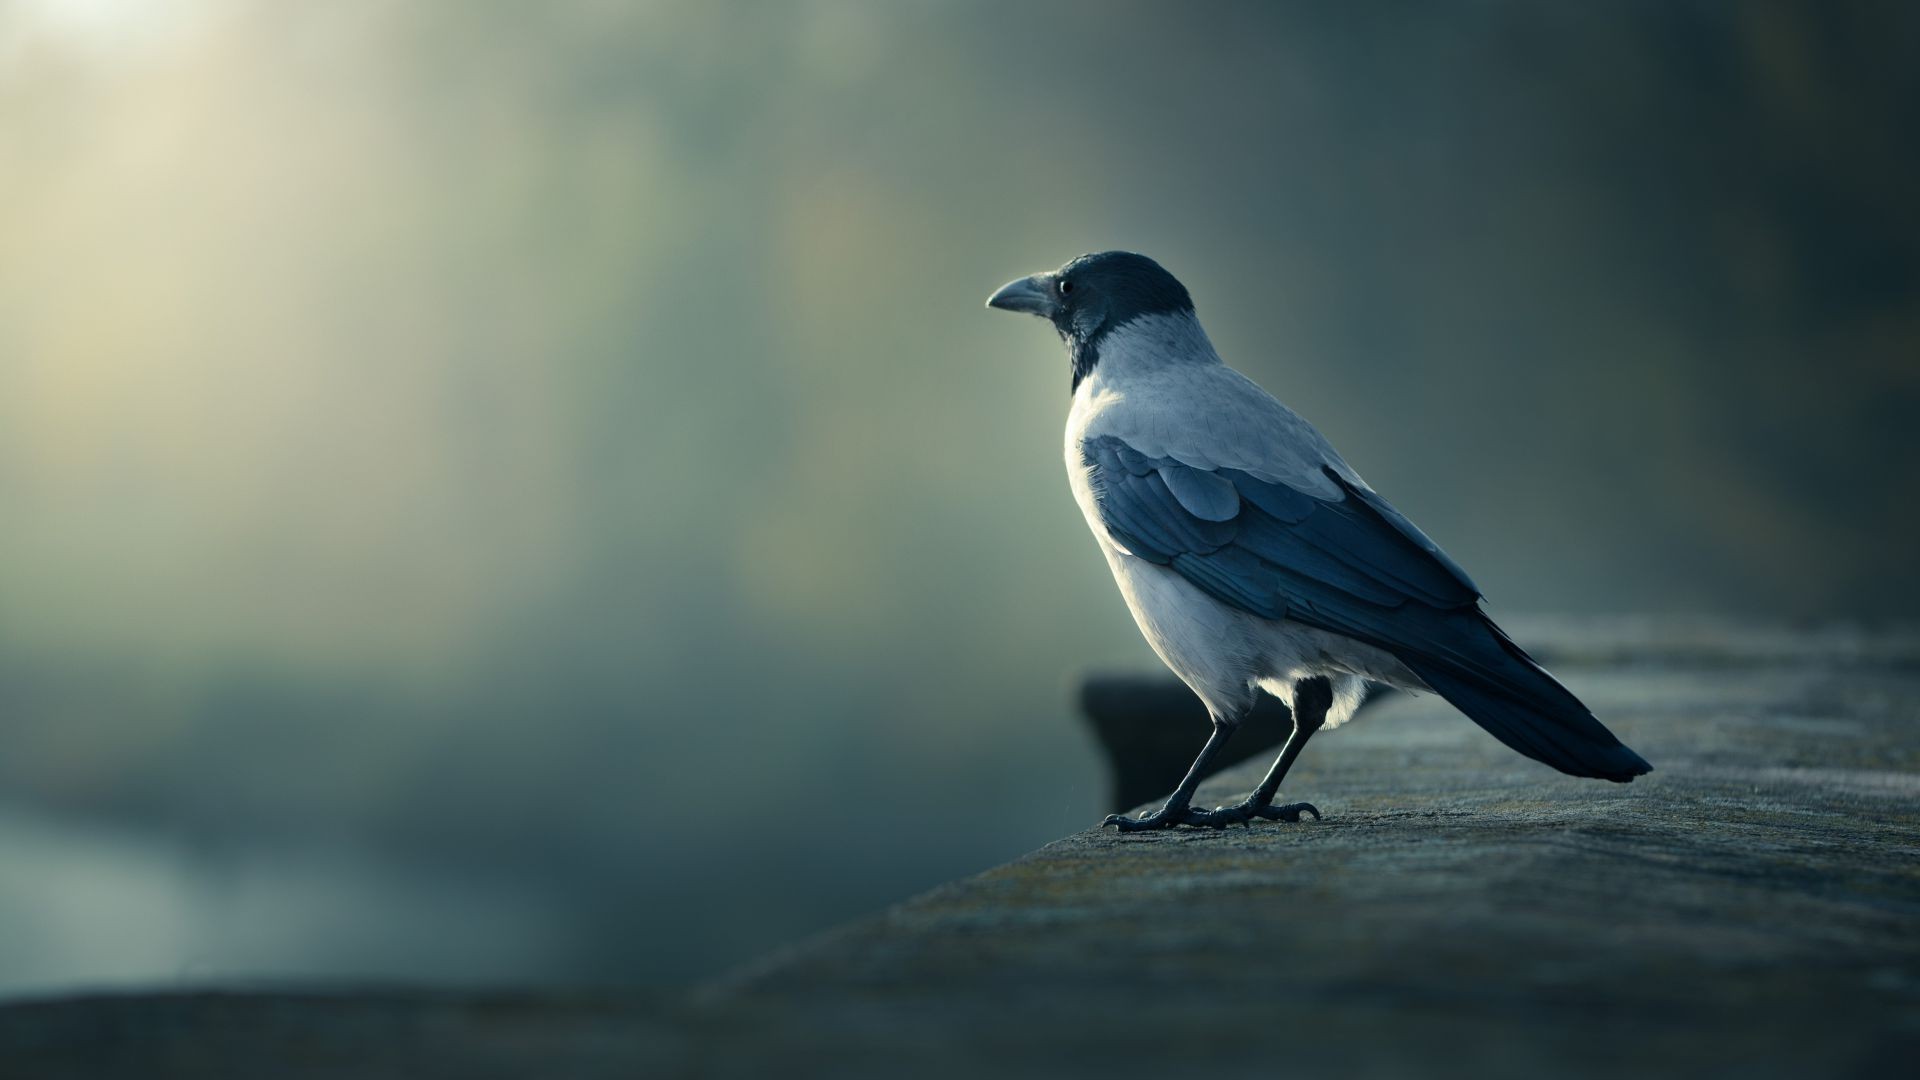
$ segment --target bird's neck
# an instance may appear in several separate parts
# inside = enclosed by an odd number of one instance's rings
[[[1178,365],[1223,363],[1194,314],[1189,311],[1171,314],[1163,313],[1138,317],[1085,339],[1072,338],[1068,342],[1074,390],[1098,368],[1108,377]]]
[[[1070,392],[1077,391],[1084,379],[1091,374],[1099,362],[1099,339],[1084,341],[1077,338],[1071,338],[1067,341],[1071,370],[1071,387]]]

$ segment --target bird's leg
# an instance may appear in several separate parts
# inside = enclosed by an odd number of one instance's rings
[[[1200,781],[1207,773],[1209,764],[1216,758],[1239,724],[1239,720],[1225,721],[1215,717],[1211,734],[1184,778],[1159,810],[1134,818],[1119,814],[1108,815],[1102,825],[1112,825],[1122,832],[1172,827],[1189,821],[1189,815],[1196,813],[1190,806],[1191,798]]]
[[[1320,819],[1320,812],[1308,802],[1274,807],[1273,800],[1289,769],[1309,739],[1324,723],[1332,702],[1332,689],[1328,679],[1318,676],[1296,682],[1292,709],[1293,729],[1275,762],[1259,785],[1241,803],[1212,810],[1187,810],[1186,818],[1191,824],[1221,827],[1258,818],[1297,823],[1304,812]]]

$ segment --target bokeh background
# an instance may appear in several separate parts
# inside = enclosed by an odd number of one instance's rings
[[[0,994],[105,985],[303,978],[675,984],[1091,823],[1103,808],[1099,759],[1070,709],[1077,672],[1152,666],[1066,493],[1058,452],[1068,375],[1046,327],[981,308],[1001,281],[1110,246],[1148,251],[1186,280],[1222,353],[1320,424],[1359,469],[1473,571],[1499,613],[1728,612],[1758,617],[1883,618],[1919,606],[1920,396],[1920,6],[1886,3],[499,3],[0,1]]]

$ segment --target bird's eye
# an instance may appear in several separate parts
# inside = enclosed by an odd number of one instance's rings
[[[1066,295],[1072,292],[1073,288],[1073,283],[1069,280],[1064,280],[1059,281],[1058,290],[1062,296]]]

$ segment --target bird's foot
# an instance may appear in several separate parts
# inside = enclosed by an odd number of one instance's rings
[[[1123,814],[1111,814],[1104,819],[1102,827],[1112,825],[1121,833],[1171,828],[1183,824],[1200,824],[1193,816],[1209,813],[1190,806],[1175,808],[1163,806],[1157,810],[1143,813],[1137,817],[1130,817]]]
[[[1114,825],[1121,833],[1171,828],[1180,825],[1223,829],[1232,824],[1246,824],[1255,818],[1298,823],[1303,813],[1309,813],[1318,821],[1321,813],[1309,803],[1300,803],[1276,806],[1270,804],[1258,806],[1243,802],[1234,806],[1207,810],[1189,806],[1176,809],[1165,807],[1134,817],[1118,814],[1109,815],[1103,822],[1103,826]]]
[[[1212,810],[1190,810],[1188,823],[1202,826],[1222,828],[1235,824],[1248,825],[1255,818],[1293,823],[1301,822],[1303,814],[1311,814],[1315,821],[1321,820],[1321,813],[1311,804],[1305,802],[1281,805],[1266,804],[1256,805],[1249,801],[1229,806],[1216,807]]]

